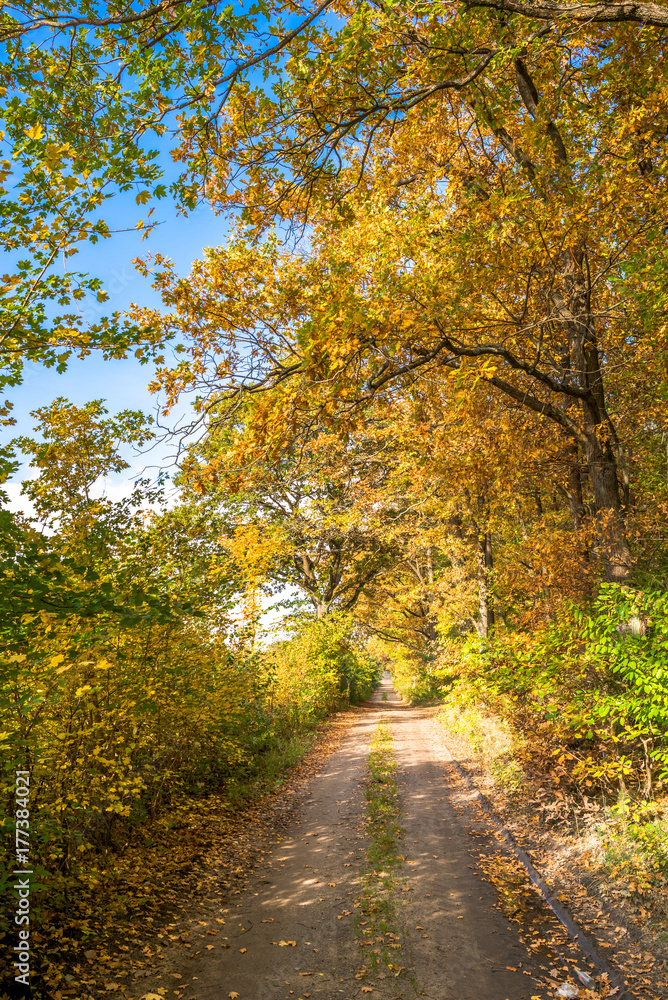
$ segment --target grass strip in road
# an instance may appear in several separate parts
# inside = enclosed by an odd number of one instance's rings
[[[363,962],[357,974],[358,979],[379,975],[397,977],[409,974],[407,959],[403,957],[404,937],[397,913],[398,895],[398,884],[401,879],[402,854],[404,831],[401,822],[401,806],[396,778],[397,766],[392,749],[392,740],[388,723],[381,720],[372,739],[365,785],[366,807],[367,866],[361,877],[361,891],[356,904],[358,916],[356,922],[361,945]]]
[[[401,848],[404,832],[401,824],[401,810],[396,779],[397,766],[392,749],[392,740],[389,727],[385,721],[380,721],[372,740],[368,764],[368,777],[366,782],[368,858],[375,869],[396,869],[402,862]]]

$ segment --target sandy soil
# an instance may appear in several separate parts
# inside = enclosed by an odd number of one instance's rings
[[[523,918],[534,926],[506,918],[499,905],[499,890],[480,873],[481,857],[502,855],[505,849],[490,832],[470,795],[438,757],[429,712],[402,704],[387,677],[364,713],[354,716],[346,739],[311,782],[292,826],[245,890],[208,922],[197,924],[187,945],[190,956],[173,948],[165,958],[176,994],[201,1000],[223,1000],[236,993],[243,1000],[350,1000],[369,996],[384,1000],[425,996],[440,1000],[521,1000],[555,995],[539,982],[551,967],[563,970],[571,955],[567,947],[562,958],[541,946],[531,948],[523,941],[543,941],[550,936],[550,918],[537,897]],[[363,781],[371,736],[381,717],[390,722],[399,772],[406,845],[399,910],[403,945],[400,962],[414,975],[397,978],[388,969],[373,979],[357,980],[361,952],[355,925],[355,901],[365,860]]]

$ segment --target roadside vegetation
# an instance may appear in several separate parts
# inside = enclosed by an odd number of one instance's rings
[[[668,886],[668,797],[668,701],[666,636],[668,632],[667,600],[663,591],[602,582],[586,602],[563,601],[551,614],[532,620],[530,628],[497,626],[492,637],[471,635],[448,639],[429,665],[405,655],[397,660],[395,678],[405,697],[412,702],[445,703],[439,716],[448,732],[466,738],[466,750],[482,769],[490,793],[506,816],[529,823],[537,819],[553,839],[553,845],[595,897],[621,908],[618,919],[645,936],[646,941],[665,948],[668,919],[665,903]]]
[[[4,669],[0,677],[0,799],[3,804],[0,934],[9,942],[14,932],[11,883],[16,861],[14,838],[15,771],[20,769],[29,786],[31,911],[42,941],[42,963],[53,938],[67,937],[74,949],[140,922],[150,911],[154,879],[167,863],[193,867],[181,851],[192,825],[215,826],[214,815],[242,810],[266,793],[280,788],[286,772],[312,747],[316,726],[333,709],[365,699],[378,683],[378,666],[353,637],[347,617],[287,623],[281,641],[264,645],[258,638],[255,604],[257,593],[228,552],[220,525],[186,504],[162,515],[149,514],[144,506],[161,492],[140,482],[129,502],[90,496],[95,479],[127,464],[121,452],[146,432],[144,417],[128,412],[110,419],[99,402],[81,408],[59,401],[38,414],[44,441],[22,440],[22,447],[34,456],[35,477],[26,484],[40,521],[14,517],[5,540],[2,569],[11,584],[2,619]],[[33,962],[33,988],[48,989],[47,980]],[[140,868],[148,881],[133,885]]]
[[[437,717],[448,737],[471,762],[477,779],[520,841],[535,848],[535,857],[557,886],[566,887],[570,899],[582,889],[616,915],[613,922],[630,930],[633,939],[664,953],[668,944],[668,853],[668,802],[663,781],[656,781],[648,792],[643,745],[634,744],[617,719],[595,743],[566,713],[575,711],[572,692],[561,695],[559,717],[546,699],[530,698],[523,705],[508,697],[499,675],[489,674],[489,665],[479,661],[475,651],[476,670],[462,671]]]
[[[403,974],[410,976],[409,944],[400,913],[404,833],[401,823],[401,807],[396,776],[397,768],[392,749],[392,740],[388,723],[381,718],[371,742],[365,786],[366,808],[366,834],[367,848],[366,863],[360,876],[361,888],[356,904],[356,927],[362,950],[362,962],[356,978],[363,980],[369,977],[372,981],[381,969],[396,979]]]

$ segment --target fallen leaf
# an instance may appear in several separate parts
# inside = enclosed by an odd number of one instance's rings
[[[228,996],[229,1000],[237,1000],[237,999],[240,995],[238,992],[232,991],[228,993]]]
[[[506,969],[509,971],[517,971],[517,968],[515,967],[506,966]]]
[[[267,918],[261,920],[261,923],[267,923],[274,922],[274,918]]]
[[[214,948],[214,946],[212,945],[207,945],[206,948],[206,950],[213,950]]]
[[[371,993],[373,992],[373,988],[367,986],[363,986],[362,988],[361,986],[361,991],[367,993]]]
[[[239,952],[242,954],[246,953],[247,951],[246,947],[239,949]]]

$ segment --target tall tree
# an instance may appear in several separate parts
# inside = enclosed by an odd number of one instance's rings
[[[251,388],[302,372],[313,382],[342,375],[361,399],[393,380],[448,369],[484,378],[500,393],[557,425],[584,456],[595,497],[601,546],[609,580],[625,580],[634,565],[625,527],[628,465],[611,404],[622,373],[637,365],[643,331],[626,332],[634,275],[648,265],[665,210],[664,80],[653,69],[666,55],[661,12],[613,5],[592,9],[593,21],[577,26],[582,10],[572,5],[547,21],[517,12],[509,15],[477,7],[430,3],[381,9],[365,5],[348,10],[343,25],[324,25],[295,37],[273,98],[260,86],[234,90],[208,163],[207,191],[218,205],[242,208],[242,218],[255,229],[271,224],[276,215],[295,224],[311,226],[320,257],[320,273],[303,281],[300,321],[307,326],[295,345],[286,333],[248,333],[256,348],[242,355],[229,385]],[[320,334],[348,312],[348,333],[325,345]],[[336,280],[349,266],[358,284],[353,296]],[[619,27],[620,18],[654,19],[654,28]],[[308,283],[315,281],[319,291],[309,299]],[[402,304],[382,313],[380,302]]]
[[[633,564],[626,528],[629,468],[613,409],[629,376],[645,359],[649,305],[640,323],[628,323],[637,270],[646,267],[664,209],[664,144],[658,124],[666,98],[664,84],[650,72],[661,37],[633,37],[634,69],[624,72],[617,57],[630,43],[626,29],[607,30],[603,36],[575,35],[568,47],[528,45],[522,22],[496,25],[504,43],[485,74],[452,91],[436,85],[446,66],[469,57],[446,47],[454,26],[436,14],[426,42],[393,34],[382,17],[371,20],[349,47],[324,70],[334,40],[323,35],[307,85],[293,65],[291,83],[294,101],[308,89],[312,102],[302,114],[325,143],[331,140],[322,122],[336,120],[349,140],[337,177],[327,174],[315,148],[300,140],[298,155],[315,169],[322,187],[310,189],[311,260],[291,259],[269,246],[262,254],[244,243],[214,255],[210,288],[194,303],[205,271],[194,274],[195,289],[171,288],[180,309],[201,314],[192,349],[195,365],[174,372],[172,386],[202,374],[203,343],[245,340],[251,347],[227,358],[213,379],[216,392],[252,391],[298,376],[295,397],[308,398],[314,387],[328,383],[338,398],[342,387],[361,405],[393,381],[454,377],[456,385],[481,379],[510,402],[548,420],[584,458],[596,510],[600,547],[608,580],[626,580]],[[411,73],[425,76],[424,92],[394,117],[389,86],[405,87],[405,49],[412,54]],[[262,194],[266,205],[278,182],[268,166],[265,178],[243,190],[248,212]],[[489,15],[467,23],[466,51],[490,29]],[[306,202],[295,190],[286,194],[282,211],[297,219]],[[654,336],[653,369],[661,371],[666,338]],[[240,112],[231,118],[230,141],[239,144]],[[638,87],[636,73],[646,67],[649,87]],[[363,94],[377,94],[373,109],[359,103]],[[213,288],[228,298],[219,313]],[[252,295],[239,288],[250,272]],[[389,74],[379,82],[374,75],[380,64]],[[267,124],[268,142],[279,142]]]
[[[324,426],[313,425],[297,440],[273,446],[271,458],[257,454],[257,442],[282,411],[284,394],[277,390],[265,398],[248,400],[235,414],[234,423],[218,420],[215,406],[209,410],[206,436],[197,447],[192,447],[182,465],[182,482],[188,493],[199,498],[225,522],[230,551],[248,578],[277,592],[295,588],[320,620],[333,611],[347,612],[355,607],[365,589],[387,570],[396,556],[394,546],[383,530],[388,518],[401,516],[396,497],[386,495],[389,451],[365,434],[339,435]]]

